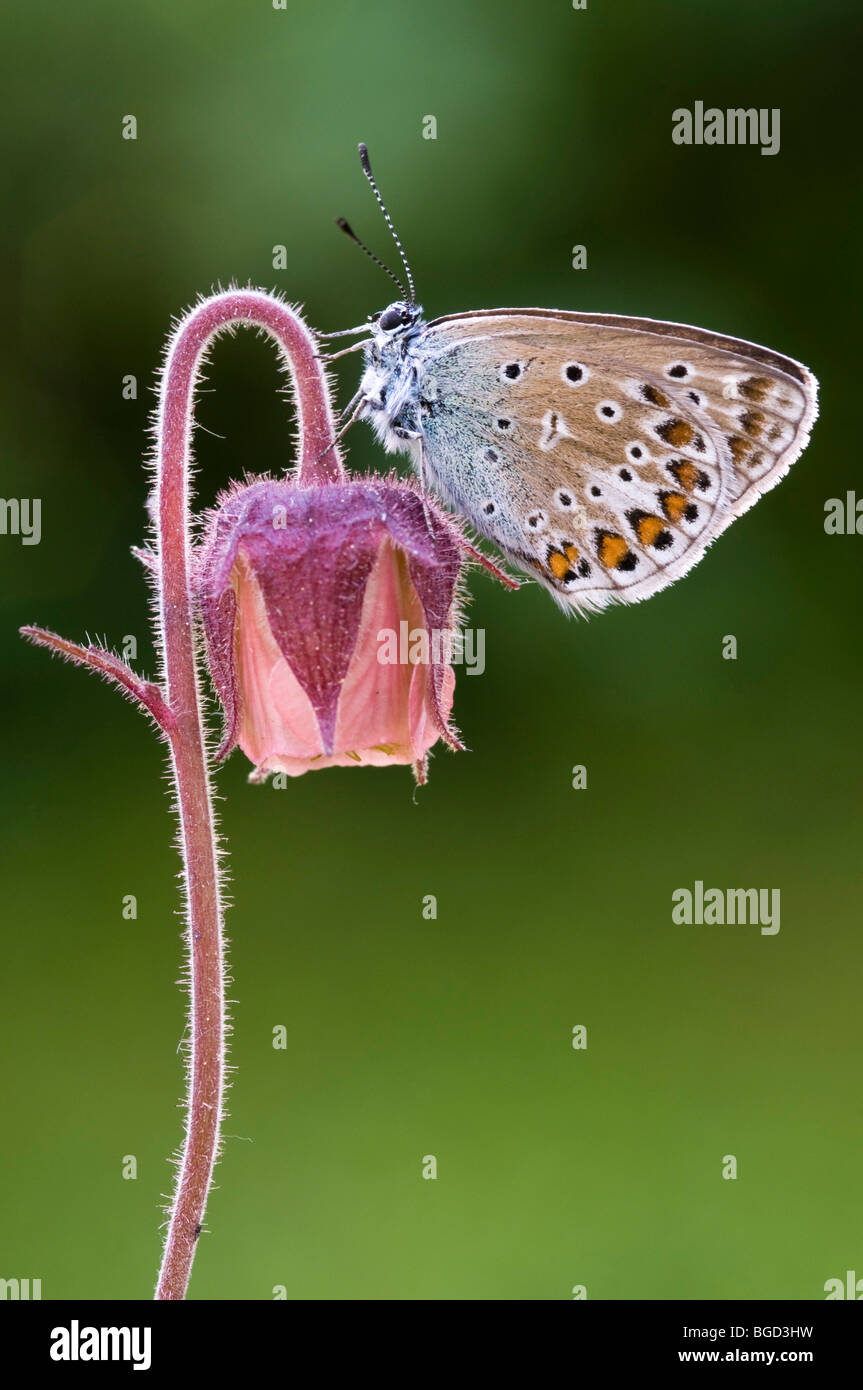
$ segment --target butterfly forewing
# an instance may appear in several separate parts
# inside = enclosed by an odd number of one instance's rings
[[[769,350],[685,326],[642,320],[531,311],[485,311],[438,320],[429,325],[416,352],[424,465],[446,499],[518,564],[543,582],[564,602],[585,610],[648,596],[691,569],[712,539],[778,481],[805,446],[816,411],[816,383],[803,366]]]

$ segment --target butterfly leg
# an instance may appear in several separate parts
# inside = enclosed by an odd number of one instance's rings
[[[340,425],[347,420],[358,407],[363,403],[365,398],[362,389],[359,389],[340,413],[336,421]]]
[[[417,459],[417,471],[423,502],[424,516],[430,536],[434,537],[435,533],[432,516],[428,500],[428,481],[425,461],[423,434],[404,431],[405,436],[419,440],[419,445]]]
[[[316,336],[321,339],[331,339],[369,332],[371,325],[367,321],[365,324],[344,330],[339,330],[332,332],[317,332]]]
[[[462,542],[463,547],[473,560],[480,565],[506,588],[516,591],[521,587],[520,582],[514,579],[498,566],[477,547],[474,546],[464,538]]]
[[[366,403],[366,398],[360,389],[355,395],[340,414],[337,420],[338,428],[333,438],[321,452],[318,457],[318,461],[337,444],[347,431],[360,417]]]
[[[371,340],[369,339],[364,339],[336,352],[321,354],[319,360],[329,363],[351,353],[364,349]]]
[[[334,438],[334,443],[339,441],[349,429],[361,416],[366,404],[366,398],[358,393],[359,400],[355,397],[348,405],[339,418],[339,427]]]

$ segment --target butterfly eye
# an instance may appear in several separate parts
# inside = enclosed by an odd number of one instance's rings
[[[411,315],[409,310],[405,304],[393,304],[382,312],[378,320],[379,327],[384,331],[390,331],[411,322]]]

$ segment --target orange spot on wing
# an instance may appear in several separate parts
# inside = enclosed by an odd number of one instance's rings
[[[636,531],[640,542],[645,545],[652,545],[664,528],[664,523],[660,517],[653,515],[646,515],[637,522]]]
[[[628,545],[624,537],[617,535],[606,535],[601,538],[599,549],[599,557],[603,565],[607,568],[616,568],[628,553]]]
[[[661,408],[667,408],[670,404],[670,400],[664,393],[654,386],[650,384],[646,384],[642,388],[643,397],[650,403]]]
[[[661,429],[661,436],[674,448],[680,448],[685,447],[693,441],[694,431],[692,427],[686,420],[676,419],[668,422]]]
[[[548,560],[549,568],[556,578],[561,579],[567,573],[570,568],[570,563],[566,555],[559,551],[552,551]]]
[[[664,493],[661,498],[662,505],[666,516],[673,522],[679,521],[686,511],[689,504],[687,499],[682,493]]]
[[[694,489],[701,476],[701,471],[694,463],[683,461],[676,470],[675,476],[680,484],[685,490],[690,491]]]

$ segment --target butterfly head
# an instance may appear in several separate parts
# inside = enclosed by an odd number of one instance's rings
[[[382,311],[372,317],[376,339],[379,345],[410,335],[422,319],[422,306],[401,299],[390,304]]]

